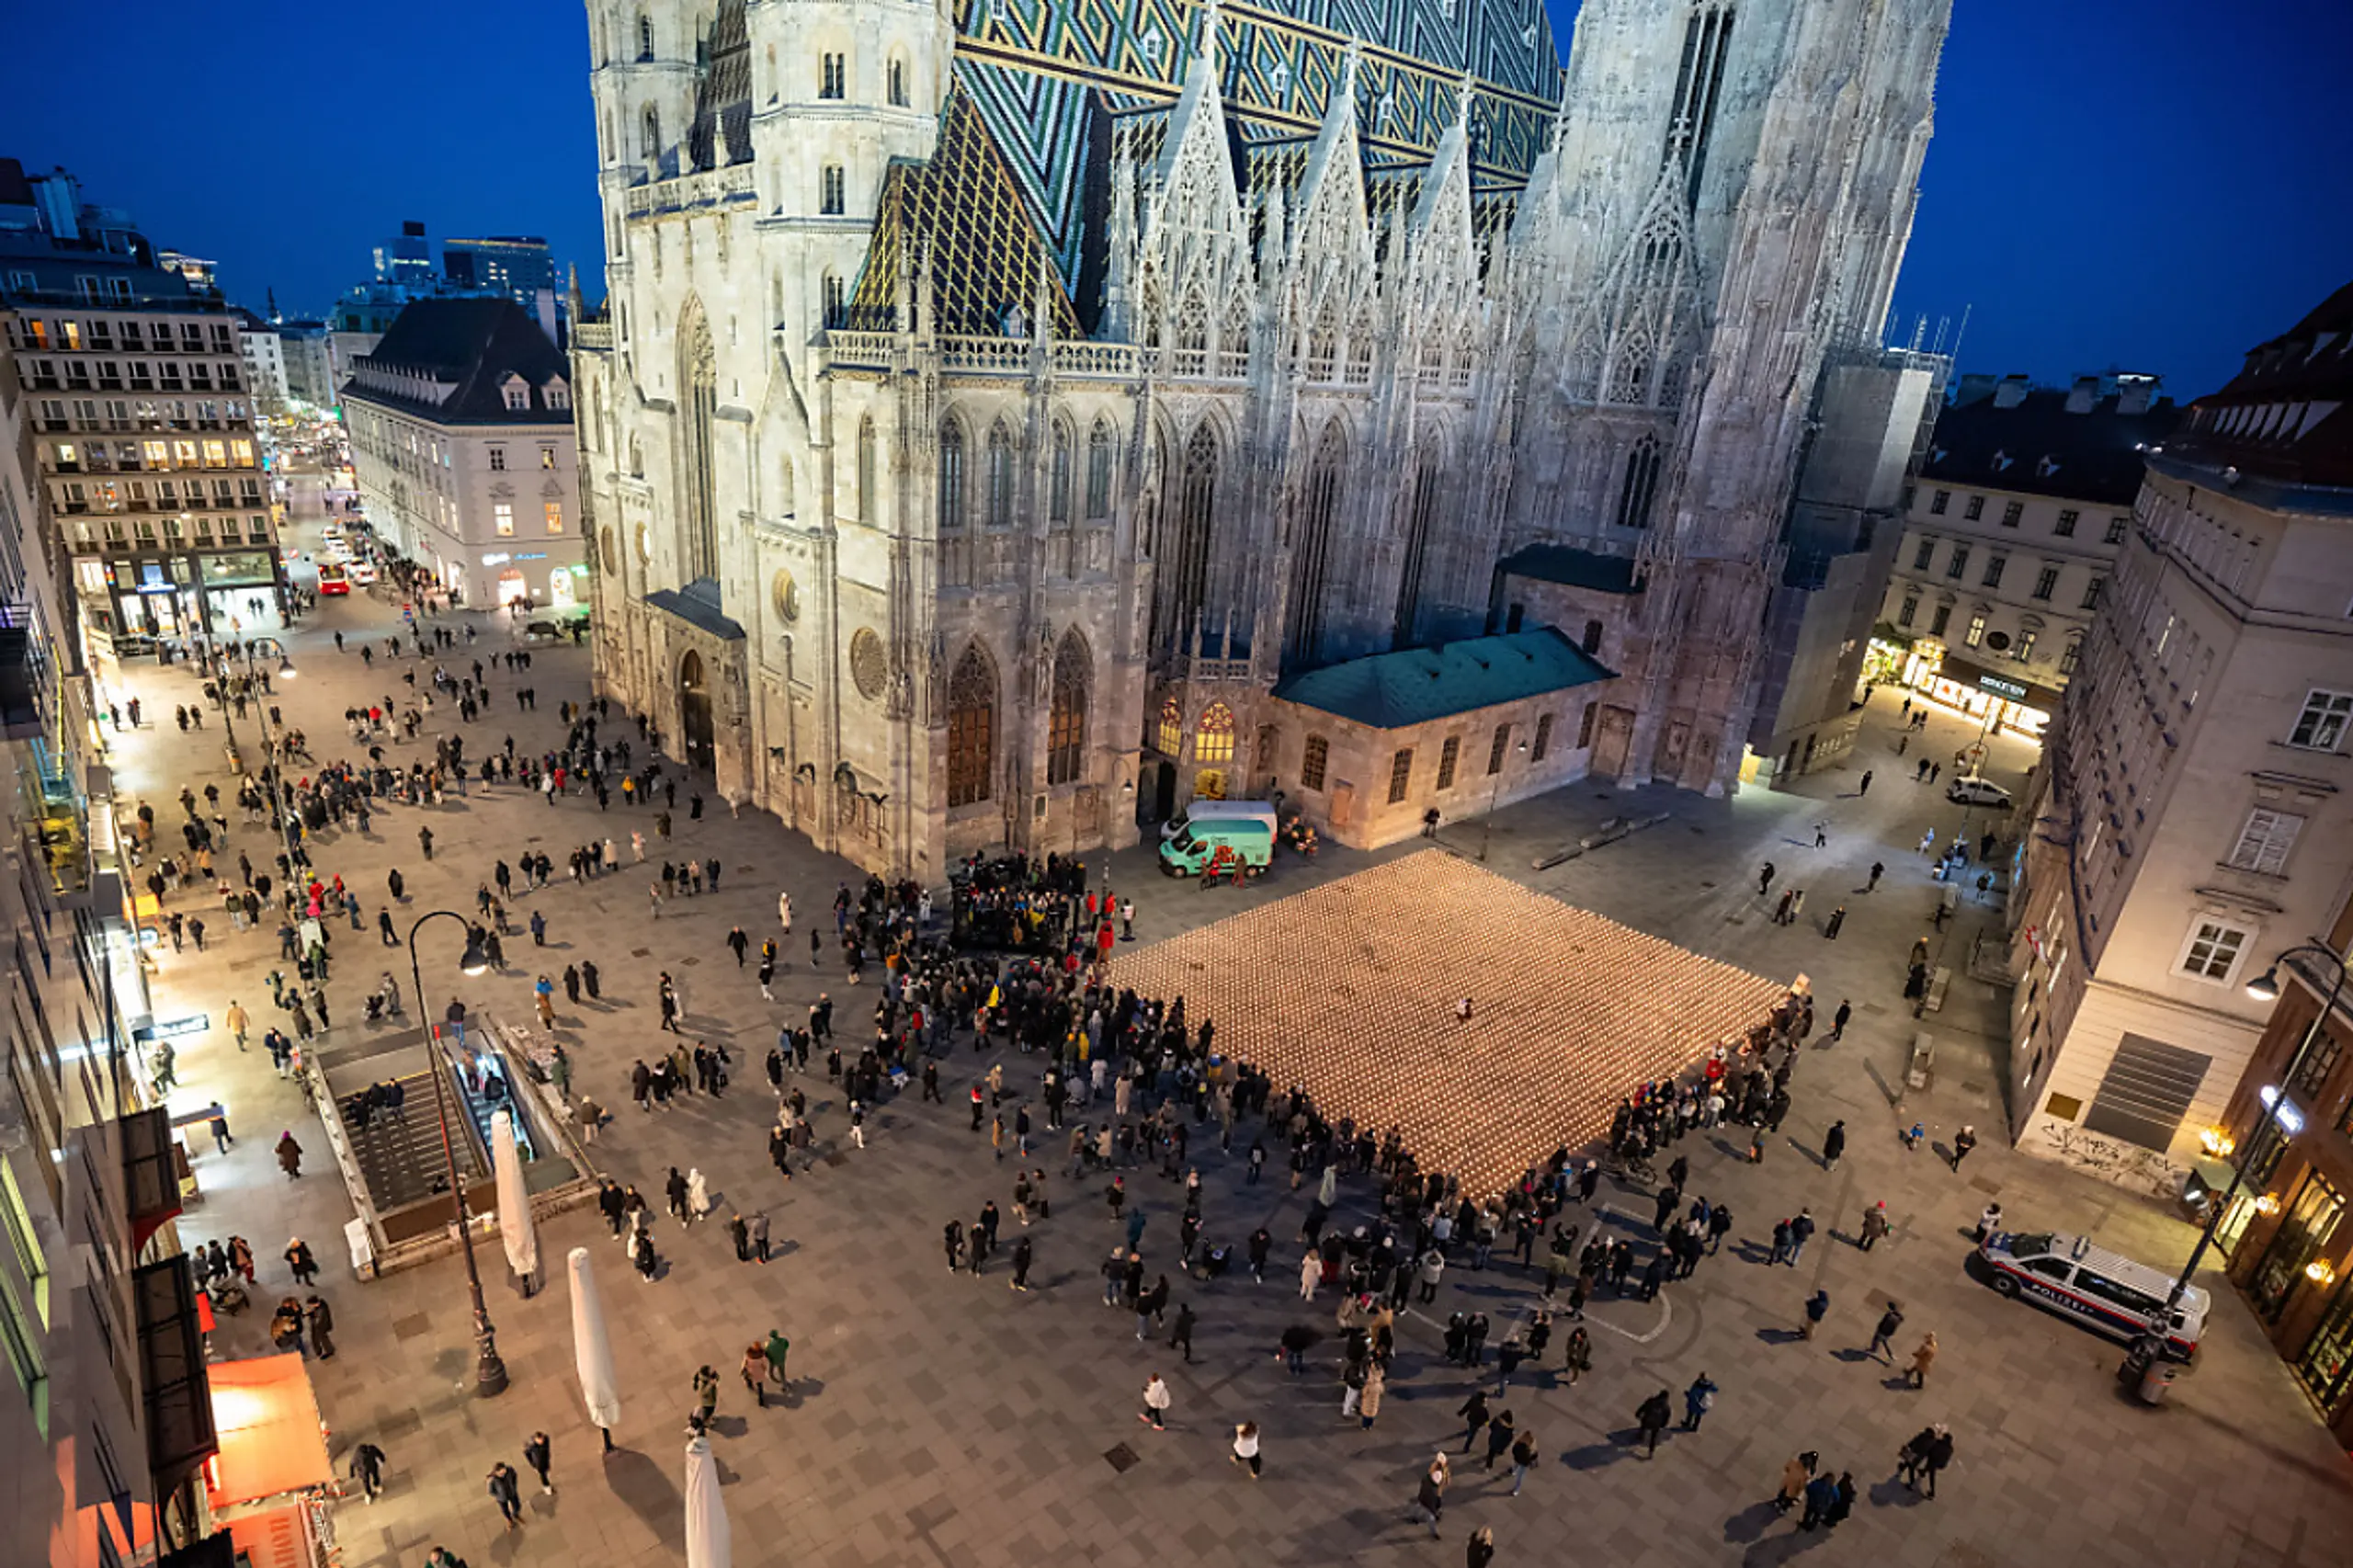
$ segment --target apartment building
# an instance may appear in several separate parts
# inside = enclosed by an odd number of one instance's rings
[[[569,365],[532,316],[508,297],[422,299],[405,307],[341,392],[358,484],[376,534],[469,606],[534,604],[561,611],[586,602],[586,542],[581,517]]]
[[[142,237],[122,249],[51,226],[0,228],[0,302],[9,306],[7,344],[24,395],[47,510],[67,538],[83,631],[101,644],[128,651],[233,631],[230,622],[248,597],[276,595],[281,579],[236,316],[220,299],[153,262]]]
[[[76,646],[69,556],[47,516],[43,397],[19,385],[16,355],[0,351],[0,997],[6,1070],[0,1076],[0,1562],[56,1568],[99,1568],[144,1559],[206,1528],[192,1480],[215,1446],[194,1280],[173,1222],[181,1200],[167,1113],[143,1093],[152,1077],[140,1036],[151,1024],[105,768],[93,754],[87,679]],[[25,324],[2,309],[12,344]]]
[[[2286,333],[2253,350],[2238,377],[2192,405],[2169,439],[2151,445],[2131,521],[2048,743],[2013,895],[2013,1128],[2027,1149],[2137,1174],[2162,1187],[2186,1171],[2244,1078],[2271,1010],[2244,989],[2280,952],[2327,928],[2353,876],[2353,286],[2347,286]]]
[[[1966,376],[1939,415],[1907,508],[1876,631],[1875,669],[1901,685],[1987,722],[2031,734],[2042,733],[2082,655],[2083,643],[2122,551],[2147,449],[2165,439],[2180,415],[2154,376],[2114,374],[2079,377],[2069,389],[2032,388],[2024,377]]]

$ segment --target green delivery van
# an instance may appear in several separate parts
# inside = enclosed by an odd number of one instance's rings
[[[1206,883],[1223,878],[1257,878],[1270,864],[1277,828],[1270,807],[1263,815],[1233,816],[1193,821],[1178,835],[1162,841],[1159,852],[1161,869],[1169,877],[1198,876]]]

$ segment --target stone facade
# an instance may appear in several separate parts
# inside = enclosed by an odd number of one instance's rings
[[[1289,4],[1236,14],[1136,0],[1051,43],[1020,6],[722,2],[589,8],[610,297],[574,335],[587,501],[597,538],[597,672],[607,693],[710,749],[720,789],[873,868],[926,877],[975,848],[1131,842],[1138,812],[1183,802],[1210,772],[1267,778],[1275,682],[1298,669],[1485,631],[1496,561],[1527,543],[1563,540],[1639,559],[1647,590],[1625,637],[1618,778],[1729,789],[1758,705],[1758,648],[1802,444],[1827,366],[1879,359],[1878,338],[1909,223],[1949,2],[1590,0],[1580,15],[1563,85],[1538,0],[1502,0],[1458,26],[1420,6],[1344,23],[1362,43],[1294,23]],[[1200,769],[1154,746],[1172,699],[1188,736],[1221,704],[1241,737],[1232,769]],[[1099,33],[1127,41],[1091,87],[1042,65]],[[1162,761],[1177,767],[1175,801],[1138,782]],[[708,579],[707,612],[654,600]]]

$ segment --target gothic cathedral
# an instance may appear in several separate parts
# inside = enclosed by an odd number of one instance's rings
[[[1717,791],[1733,786],[1759,696],[1756,648],[1826,365],[1876,350],[1909,231],[1950,0],[1583,0],[1564,71],[1540,0],[595,0],[588,5],[608,296],[574,331],[582,471],[593,544],[598,689],[659,724],[665,750],[715,772],[721,797],[775,812],[818,844],[886,874],[932,879],[977,848],[1060,851],[1134,841],[1138,824],[1197,794],[1298,792],[1303,739],[1276,688],[1298,673],[1499,631],[1499,564],[1534,545],[1623,559],[1643,590],[1613,654],[1608,707],[1586,716],[1580,772]]]

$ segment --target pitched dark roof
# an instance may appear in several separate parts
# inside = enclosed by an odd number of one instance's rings
[[[1500,562],[1497,570],[1506,574],[1615,595],[1631,595],[1642,591],[1636,582],[1636,563],[1632,557],[1602,553],[1555,543],[1540,543],[1527,546]]]
[[[645,595],[646,604],[676,616],[698,629],[726,641],[742,641],[746,636],[743,626],[722,612],[719,585],[714,579],[698,578],[678,590],[657,590]]]
[[[751,55],[744,0],[720,0],[708,40],[708,63],[697,85],[696,105],[688,137],[688,153],[693,167],[703,169],[751,161],[752,155],[749,128],[752,108]]]
[[[1396,728],[1617,677],[1554,629],[1547,628],[1368,656],[1291,676],[1276,687],[1275,698],[1378,728]]]
[[[2147,449],[2164,441],[2178,425],[2182,413],[2170,399],[2159,398],[2140,413],[2122,413],[2118,395],[2097,398],[2086,412],[2069,412],[2069,392],[2059,389],[2033,389],[2013,406],[2004,407],[1992,398],[1946,406],[1938,415],[1931,448],[1919,475],[1923,483],[2017,492],[2109,506],[2128,506],[2139,491]]]
[[[2353,283],[2347,283],[2290,330],[2251,350],[2241,371],[2222,388],[2192,403],[2189,420],[2167,448],[2168,455],[2288,483],[2337,487],[2353,486]]]
[[[404,407],[439,424],[571,424],[571,407],[551,408],[546,398],[550,381],[569,381],[567,362],[533,317],[508,296],[428,298],[406,304],[371,353],[357,360],[358,373],[344,393],[369,403]],[[453,383],[456,389],[441,403],[413,394],[388,378],[404,372]],[[509,376],[519,376],[529,390],[529,409],[510,409],[506,403],[506,384]]]

